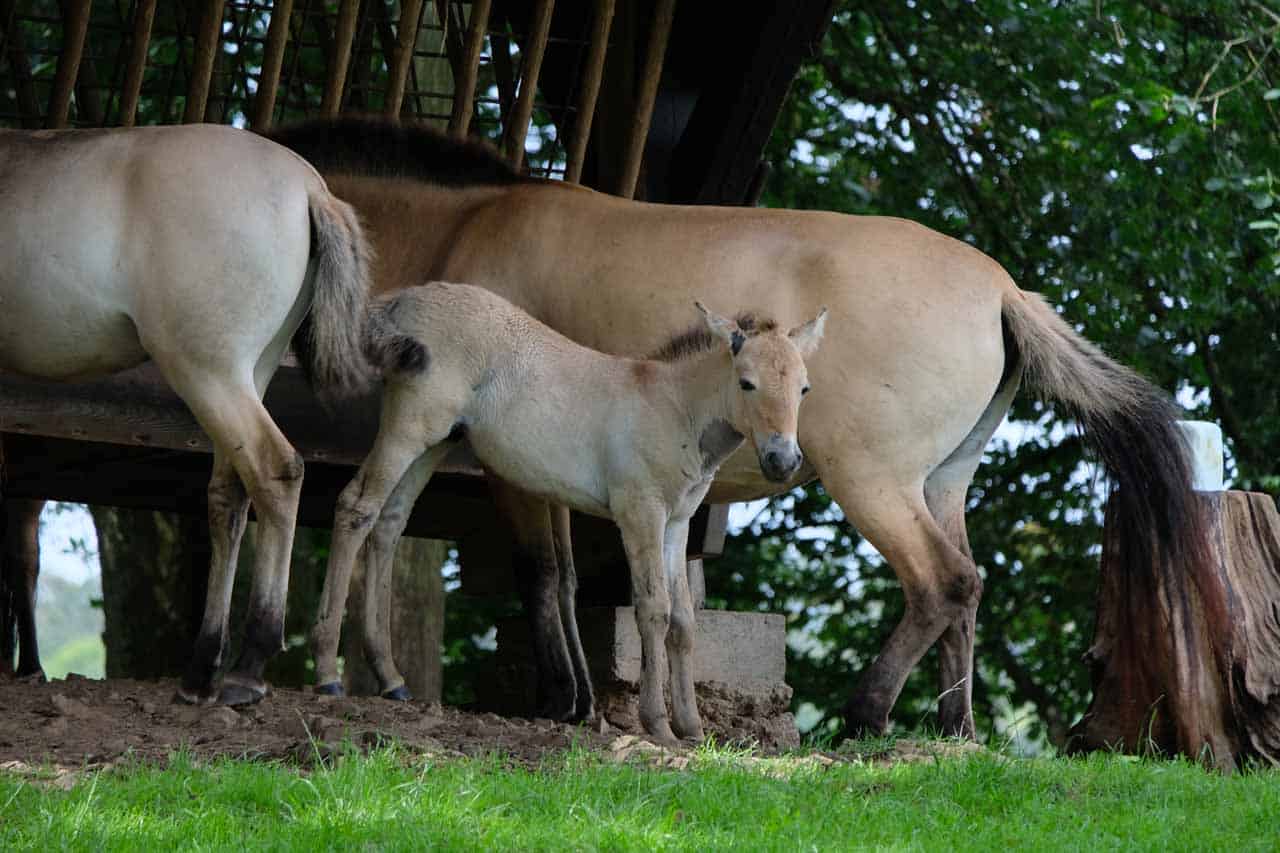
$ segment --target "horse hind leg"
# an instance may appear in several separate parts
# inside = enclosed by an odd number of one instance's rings
[[[924,488],[926,501],[931,514],[955,548],[972,562],[972,557],[965,520],[967,490],[980,462],[985,447],[1003,419],[1018,388],[1018,374],[1009,372],[977,423],[963,441],[926,480]],[[983,586],[979,579],[970,603],[944,631],[939,640],[939,720],[943,735],[977,739],[972,706],[974,668],[974,648],[977,614]]]
[[[911,671],[932,644],[954,622],[974,607],[981,586],[976,567],[937,524],[925,503],[922,484],[905,485],[892,479],[823,476],[824,486],[843,509],[848,519],[891,565],[903,589],[906,612],[875,660],[865,669],[843,710],[846,736],[883,733],[888,728],[888,717]]]
[[[552,527],[560,572],[559,597],[561,623],[573,668],[575,685],[574,720],[587,720],[595,717],[594,693],[585,652],[582,644],[576,618],[576,601],[577,585],[576,568],[573,556],[571,533],[571,514],[568,506],[556,505],[551,508]]]
[[[2,502],[3,519],[0,523],[0,566],[3,577],[0,581],[0,592],[4,597],[4,609],[0,613],[0,629],[4,635],[0,642],[1,666],[12,668],[16,641],[18,662],[15,674],[19,677],[44,678],[39,656],[35,618],[36,588],[39,570],[39,517],[45,502],[41,500],[6,499]]]

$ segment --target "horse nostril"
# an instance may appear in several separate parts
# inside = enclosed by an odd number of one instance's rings
[[[777,452],[771,450],[766,453],[765,457],[765,461],[770,467],[777,468],[779,464],[779,456]]]

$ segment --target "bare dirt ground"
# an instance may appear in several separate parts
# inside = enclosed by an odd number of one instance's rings
[[[351,744],[365,750],[392,741],[416,754],[444,760],[499,752],[507,762],[533,767],[550,755],[574,748],[591,750],[617,761],[638,761],[654,766],[680,770],[689,764],[692,749],[662,750],[635,733],[599,720],[577,726],[542,719],[509,718],[419,702],[394,702],[373,697],[341,698],[277,688],[261,704],[239,710],[218,706],[196,707],[173,702],[177,681],[94,680],[74,675],[46,683],[0,678],[0,771],[47,776],[42,767],[56,774],[46,781],[71,785],[83,770],[108,767],[124,759],[163,764],[181,750],[201,760],[222,757],[288,761],[309,767]],[[955,758],[983,749],[975,743],[902,740],[853,750],[793,754],[795,760],[824,765],[846,760],[882,765]]]
[[[575,746],[606,750],[622,733],[606,724],[565,725],[546,720],[507,719],[490,713],[479,714],[418,702],[394,702],[372,697],[338,698],[285,689],[274,690],[261,704],[238,710],[220,706],[196,707],[172,702],[177,681],[92,680],[72,675],[67,679],[45,683],[0,678],[0,766],[13,761],[30,766],[47,763],[65,767],[101,766],[115,762],[127,753],[140,760],[162,762],[179,749],[203,759],[219,756],[295,760],[307,765],[346,741],[366,748],[391,739],[416,752],[447,758],[498,752],[519,763],[534,765],[546,754]]]

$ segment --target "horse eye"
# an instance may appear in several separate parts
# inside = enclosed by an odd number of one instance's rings
[[[807,394],[810,390],[810,386],[807,385],[802,387],[801,392],[802,396]]]
[[[756,385],[748,380],[742,379],[740,382],[740,386],[743,391],[751,391],[756,390]]]

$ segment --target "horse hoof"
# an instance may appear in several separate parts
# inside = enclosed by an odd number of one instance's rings
[[[313,692],[320,695],[336,696],[340,697],[345,695],[344,689],[341,682],[336,681],[323,684],[319,684],[315,686]]]
[[[225,683],[218,696],[218,703],[231,707],[254,705],[261,701],[266,695],[266,690],[247,686],[236,683]]]
[[[381,693],[382,698],[389,700],[401,702],[411,701],[413,697],[411,693],[405,685],[401,685]]]
[[[193,706],[199,706],[211,703],[211,698],[197,691],[183,687],[179,687],[175,692],[172,699],[172,703]]]

